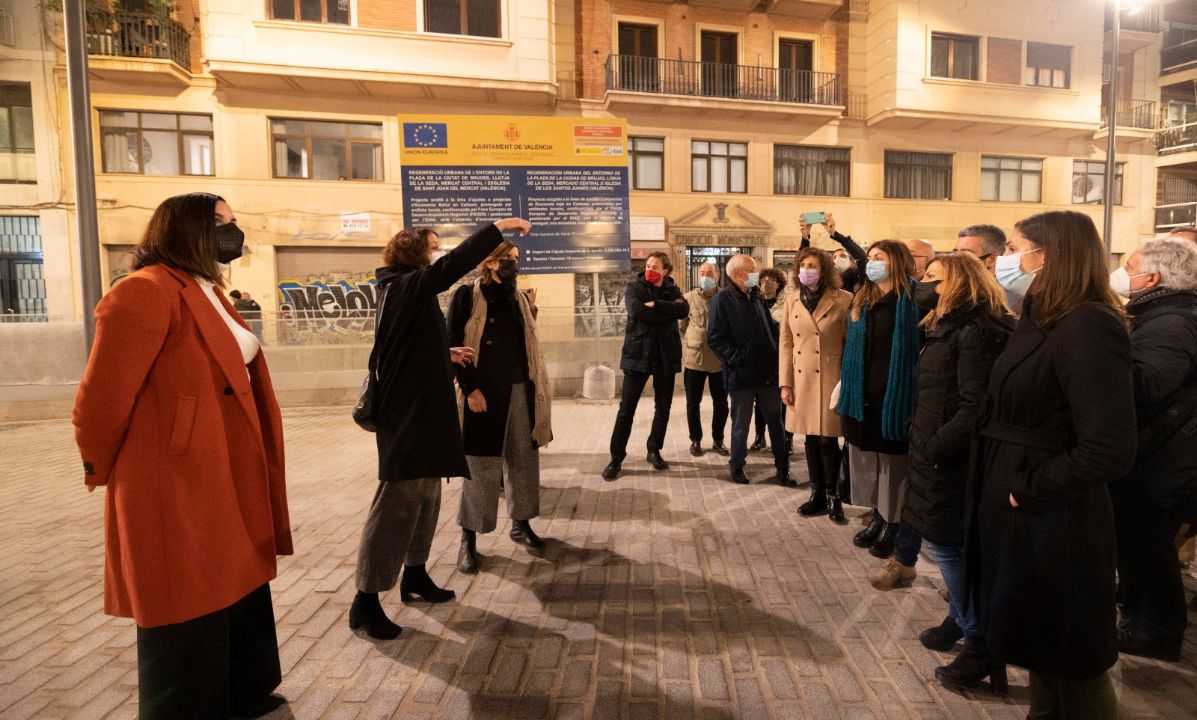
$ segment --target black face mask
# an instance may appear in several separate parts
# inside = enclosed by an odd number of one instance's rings
[[[935,281],[928,281],[918,282],[915,287],[913,294],[913,298],[918,305],[927,310],[934,309],[937,305],[940,297],[936,290],[941,281],[937,280]]]
[[[224,264],[228,264],[242,256],[242,249],[244,244],[245,234],[239,229],[235,223],[230,222],[216,227],[214,232],[217,248],[217,262]]]
[[[517,261],[509,259],[501,259],[496,273],[497,278],[502,282],[508,284],[513,283],[519,274],[519,266]]]

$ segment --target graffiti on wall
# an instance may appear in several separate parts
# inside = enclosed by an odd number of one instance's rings
[[[342,344],[355,341],[372,342],[375,312],[377,305],[376,282],[373,274],[366,276],[359,273],[324,273],[301,278],[289,278],[278,283],[280,340],[287,344]]]

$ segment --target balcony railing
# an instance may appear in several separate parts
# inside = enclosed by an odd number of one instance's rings
[[[1155,212],[1155,226],[1157,231],[1165,231],[1177,227],[1197,224],[1197,201],[1186,203],[1165,205],[1156,207]]]
[[[1176,177],[1160,176],[1160,199],[1161,205],[1171,205],[1197,202],[1197,179],[1192,179],[1185,177]]]
[[[1155,129],[1157,125],[1156,103],[1153,101],[1133,100],[1124,105],[1120,104],[1116,112],[1117,127],[1149,129]],[[1101,121],[1104,128],[1108,123],[1107,111],[1103,104]]]
[[[1163,15],[1162,8],[1156,4],[1142,7],[1136,14],[1123,13],[1120,19],[1120,30],[1150,33],[1159,33],[1163,31]],[[1112,10],[1107,10],[1105,20],[1105,31],[1112,31]]]
[[[96,11],[88,13],[88,51],[90,55],[112,56],[130,58],[151,58],[171,60],[184,70],[190,70],[190,35],[179,22],[144,13],[114,13],[106,11]]]
[[[1197,122],[1179,125],[1175,125],[1163,128],[1157,134],[1157,148],[1160,155],[1164,155],[1197,150]]]
[[[1167,45],[1161,50],[1161,73],[1169,73],[1179,71],[1197,65],[1197,37]]]
[[[606,65],[608,90],[774,102],[838,106],[843,104],[840,78],[839,74],[749,66],[622,55],[609,55]]]

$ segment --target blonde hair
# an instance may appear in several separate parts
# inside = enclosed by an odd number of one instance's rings
[[[915,272],[915,261],[908,247],[902,242],[895,240],[883,240],[874,242],[869,248],[868,252],[878,249],[886,253],[889,263],[889,277],[893,282],[894,289],[899,296],[909,296],[911,292],[910,280]],[[865,305],[872,306],[883,297],[880,287],[866,276],[862,285],[853,298],[850,315],[852,320],[858,320]]]
[[[507,259],[510,252],[518,247],[509,240],[504,240],[495,250],[491,252],[483,262],[478,267],[482,284],[486,284],[498,281],[494,273],[489,266],[489,263]]]
[[[980,306],[997,319],[1009,314],[1004,291],[982,261],[974,255],[962,253],[937,257],[931,263],[939,263],[943,270],[943,279],[939,289],[939,300],[934,311],[927,314],[921,324],[929,329],[934,328],[939,319],[958,308]]]

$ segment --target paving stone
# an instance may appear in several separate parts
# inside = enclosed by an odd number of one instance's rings
[[[726,482],[726,460],[712,453],[693,459],[686,452],[684,403],[675,401],[665,455],[675,466],[667,473],[652,472],[634,453],[616,483],[600,480],[615,404],[561,401],[554,407],[555,442],[542,455],[542,512],[535,525],[551,541],[542,554],[511,545],[502,503],[498,530],[479,539],[487,563],[476,577],[456,572],[458,481],[443,486],[442,515],[428,564],[431,575],[459,593],[455,603],[401,605],[397,589],[382,596],[389,615],[406,628],[398,640],[376,643],[346,628],[362,520],[376,484],[373,437],[348,422],[345,407],[286,410],[289,500],[297,554],[279,559],[279,576],[271,583],[284,678],[279,690],[292,701],[274,716],[328,720],[505,718],[714,720],[803,718],[969,720],[1020,720],[1026,715],[1026,672],[1011,669],[1012,696],[948,692],[932,680],[945,656],[922,649],[916,633],[940,620],[947,609],[934,591],[943,582],[932,564],[920,561],[914,586],[878,594],[865,579],[876,561],[850,544],[867,510],[849,507],[849,526],[799,518],[792,510],[804,494],[767,482],[769,454],[749,454],[749,487]],[[134,717],[137,712],[135,631],[131,621],[102,615],[103,493],[82,491],[69,421],[0,425],[0,454],[4,467],[21,467],[0,486],[0,717],[11,718]],[[1125,718],[1150,720],[1190,716],[1197,697],[1195,632],[1179,665],[1124,658],[1114,672]],[[650,413],[639,413],[631,444],[645,437]],[[801,482],[805,464],[798,454],[791,463]]]

